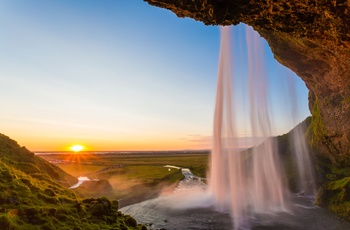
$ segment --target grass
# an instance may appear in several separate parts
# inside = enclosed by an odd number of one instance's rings
[[[87,176],[92,179],[104,179],[109,181],[113,188],[114,192],[107,194],[101,194],[113,199],[123,200],[120,205],[123,206],[146,199],[151,198],[157,195],[164,189],[175,186],[183,177],[181,170],[172,168],[165,168],[164,165],[172,165],[186,168],[190,168],[193,173],[201,177],[206,177],[206,174],[208,166],[209,156],[208,152],[194,152],[190,153],[176,152],[155,152],[145,153],[135,152],[137,153],[119,154],[69,154],[39,155],[44,159],[53,162],[58,166],[70,174],[77,176]],[[91,193],[91,190],[87,191],[82,188],[79,188],[74,191],[83,197],[102,195],[98,193],[96,194]]]
[[[7,165],[0,161],[1,176],[0,191],[0,202],[1,206],[0,213],[0,225],[5,229],[114,229],[142,229],[142,225],[137,225],[135,220],[118,212],[118,202],[109,200],[105,198],[82,200],[71,191],[55,183],[46,174],[41,174],[34,176],[28,175],[21,171]],[[126,225],[130,222],[134,223],[130,226]]]
[[[39,157],[37,157],[31,152],[24,147],[19,146],[17,142],[13,140],[2,134],[0,134],[0,159],[4,162],[12,165],[19,170],[23,172],[28,174],[35,173],[41,173],[46,174],[53,180],[62,184],[67,185],[73,184],[77,182],[76,178],[62,170],[58,167],[52,164],[48,164],[46,161]]]
[[[168,154],[169,153],[156,152],[158,153],[146,154],[137,153],[133,154],[85,154],[81,157],[86,159],[80,163],[59,163],[55,164],[70,174],[77,176],[89,176],[90,178],[107,179],[117,175],[122,175],[129,180],[147,180],[147,182],[151,182],[155,180],[159,180],[172,174],[176,169],[169,170],[163,166],[168,165],[174,165],[179,167],[190,168],[197,171],[200,175],[197,176],[206,177],[205,173],[207,168],[209,155],[208,153]],[[66,154],[56,154],[54,155],[41,155],[42,158],[51,161],[55,161],[67,159]]]
[[[114,200],[110,200],[104,197],[98,198],[83,199],[76,195],[72,190],[65,187],[66,184],[75,183],[77,180],[56,166],[51,164],[22,147],[5,135],[0,134],[0,227],[5,230],[10,229],[32,230],[41,229],[47,230],[56,229],[84,229],[89,230],[96,229],[145,229],[144,225],[138,225],[132,217],[123,214],[118,211],[119,205],[118,201]]]
[[[129,180],[141,180],[145,183],[151,183],[166,177],[172,174],[172,171],[170,171],[166,168],[162,166],[156,165],[131,165],[127,167],[126,178]],[[177,169],[173,169],[171,170],[175,170]]]

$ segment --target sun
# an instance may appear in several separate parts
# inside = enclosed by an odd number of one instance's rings
[[[80,145],[74,145],[70,147],[71,150],[76,153],[82,151],[84,148],[84,146]]]

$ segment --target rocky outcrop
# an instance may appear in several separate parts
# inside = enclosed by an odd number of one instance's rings
[[[279,62],[292,70],[304,80],[309,90],[309,105],[313,118],[310,129],[311,141],[321,154],[333,163],[341,166],[350,164],[350,0],[308,0],[280,1],[268,0],[264,1],[250,0],[198,0],[194,1],[172,0],[144,0],[150,4],[171,10],[179,17],[190,17],[209,25],[235,25],[242,22],[251,26],[267,40],[276,58]]]
[[[333,163],[344,164],[349,164],[350,152],[350,64],[350,50],[336,46],[329,48],[320,42],[315,41],[305,38],[293,38],[292,36],[279,32],[264,31],[260,31],[262,36],[266,38],[272,49],[277,60],[282,64],[288,67],[298,74],[304,81],[309,90],[309,105],[313,118],[310,129],[311,139],[313,146],[317,148],[318,152],[330,159]]]

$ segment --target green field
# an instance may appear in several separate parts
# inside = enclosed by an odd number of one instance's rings
[[[206,177],[208,166],[209,152],[161,152],[139,153],[109,154],[57,154],[39,155],[43,158],[55,164],[70,174],[76,177],[82,176],[86,176],[92,179],[105,179],[113,186],[113,193],[103,194],[111,198],[120,200],[121,206],[136,202],[156,196],[160,192],[165,189],[174,187],[183,177],[181,170],[172,168],[170,169],[163,166],[167,165],[171,165],[190,169],[195,175],[202,177]],[[81,188],[75,191],[84,197],[93,196],[102,195],[91,191],[85,191]]]

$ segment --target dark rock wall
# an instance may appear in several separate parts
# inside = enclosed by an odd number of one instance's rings
[[[248,24],[260,33],[268,42],[276,58],[279,62],[292,70],[304,80],[310,92],[309,99],[309,107],[314,118],[313,127],[310,132],[314,139],[313,143],[320,153],[328,157],[334,164],[345,165],[350,165],[350,0],[295,0],[291,1],[265,0],[144,0],[150,4],[171,10],[179,17],[190,17],[209,25],[235,25],[241,22]]]
[[[318,116],[316,108],[319,109],[322,124],[314,124],[322,126],[315,130],[316,133],[310,133],[320,137],[314,144],[323,155],[327,155],[333,163],[346,164],[350,164],[350,67],[350,50],[343,49],[335,46],[330,50],[319,42],[304,38],[295,38],[285,33],[262,30],[259,33],[267,40],[271,47],[276,59],[282,64],[291,69],[303,79],[309,91],[309,104],[310,110],[313,115]]]

